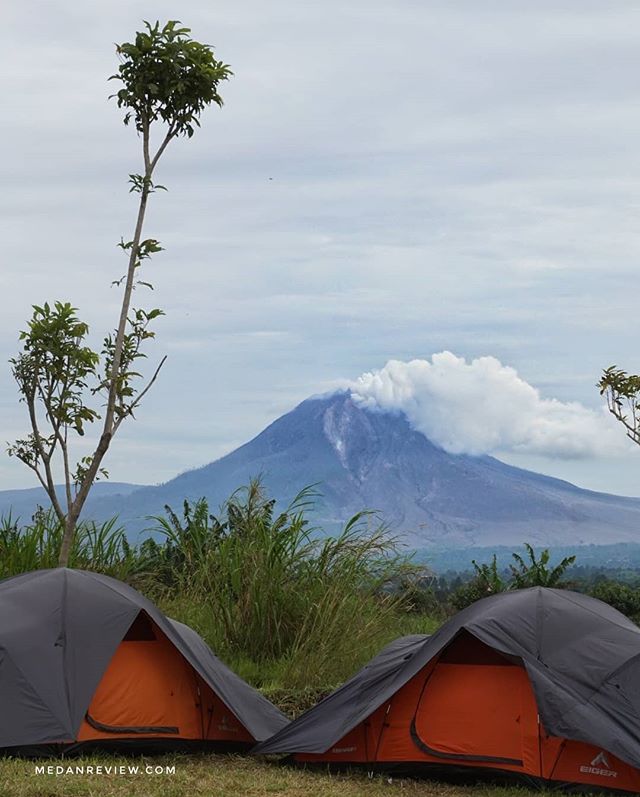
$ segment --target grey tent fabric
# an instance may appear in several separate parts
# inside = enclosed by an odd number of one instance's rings
[[[389,645],[368,665],[340,688],[267,741],[256,746],[252,752],[264,754],[297,753],[323,753],[383,704],[464,630],[503,655],[515,657],[522,661],[532,684],[542,722],[548,734],[600,746],[635,767],[640,767],[640,628],[615,609],[596,599],[570,591],[539,587],[502,593],[479,601],[457,614],[430,637],[404,637]]]
[[[426,635],[409,635],[394,640],[363,668],[337,690],[292,722],[282,731],[253,749],[254,753],[279,753],[300,752],[323,753],[374,711],[386,699],[385,695],[392,695],[408,680],[403,677],[404,667],[430,637]]]
[[[147,614],[216,694],[238,718],[256,740],[266,739],[289,722],[284,714],[227,668],[192,629],[168,618],[151,602],[131,587],[111,577],[86,571],[58,568],[19,575],[0,581],[0,748],[71,742],[75,739],[93,695],[116,649],[141,610]]]
[[[207,683],[209,683],[220,698],[257,740],[265,740],[274,733],[274,726],[278,729],[288,724],[290,720],[268,700],[229,669],[218,659],[200,636],[192,628],[174,620],[170,621],[186,645],[188,645],[202,668],[199,672]]]

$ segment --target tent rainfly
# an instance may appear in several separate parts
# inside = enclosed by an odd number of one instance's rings
[[[508,592],[483,599],[457,614],[432,636],[410,636],[397,639],[340,688],[253,751],[262,754],[291,754],[295,762],[351,766],[441,776],[465,773],[518,777],[533,783],[640,792],[640,628],[606,603],[574,592],[540,587]]]
[[[85,571],[60,568],[23,574],[0,581],[0,753],[46,755],[83,751],[95,746],[122,749],[175,749],[196,743],[217,749],[246,749],[280,730],[289,721],[279,710],[226,667],[191,628],[166,617],[156,606],[128,585],[107,576]]]

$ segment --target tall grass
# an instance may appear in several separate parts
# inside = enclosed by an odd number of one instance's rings
[[[204,500],[192,507],[185,503],[182,522],[168,507],[166,517],[156,518],[156,529],[165,535],[168,543],[158,551],[179,567],[172,572],[175,580],[165,591],[164,605],[185,615],[185,601],[190,607],[190,621],[207,635],[214,648],[226,658],[241,662],[253,681],[277,676],[292,686],[333,683],[379,647],[382,636],[386,640],[403,607],[400,594],[383,592],[382,586],[411,570],[410,562],[398,552],[397,542],[371,513],[361,513],[352,518],[336,537],[321,538],[306,517],[315,497],[310,489],[302,491],[286,510],[276,515],[274,501],[267,498],[259,482],[255,481],[229,498],[220,518],[211,515]]]
[[[277,512],[275,501],[267,497],[259,481],[232,494],[218,517],[211,513],[205,500],[184,504],[180,516],[167,506],[164,516],[153,519],[161,540],[150,538],[137,547],[129,546],[124,529],[114,519],[106,523],[81,522],[71,551],[70,566],[105,573],[133,584],[158,603],[168,614],[195,627],[222,658],[258,686],[314,689],[335,686],[403,630],[407,619],[402,592],[385,588],[413,571],[410,561],[399,552],[398,544],[374,513],[362,512],[353,517],[337,535],[328,538],[310,524],[309,515],[317,496],[311,488],[304,489],[284,511]],[[21,526],[9,516],[0,520],[0,577],[56,565],[63,531],[53,513],[39,510],[28,524]]]
[[[56,567],[64,529],[52,510],[46,511],[38,509],[29,523],[22,525],[10,515],[0,518],[0,578],[39,569]],[[128,544],[124,528],[117,525],[117,517],[101,524],[87,521],[79,523],[70,556],[70,566],[100,572],[127,581],[143,577],[145,563],[137,551]]]

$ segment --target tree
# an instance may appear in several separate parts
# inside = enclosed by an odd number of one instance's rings
[[[534,549],[529,543],[524,543],[528,560],[527,562],[519,553],[512,553],[512,557],[515,561],[515,565],[509,565],[512,576],[511,589],[521,589],[535,586],[556,587],[567,570],[577,560],[575,555],[563,558],[555,567],[549,567],[550,555],[549,549],[544,549],[537,559]]]
[[[576,556],[565,557],[554,567],[549,567],[550,557],[550,549],[544,549],[538,558],[533,547],[528,543],[524,543],[526,558],[515,552],[511,554],[514,564],[509,564],[511,579],[507,581],[499,569],[495,553],[490,564],[479,564],[472,559],[475,575],[471,580],[453,589],[450,600],[453,607],[460,610],[478,600],[501,592],[538,586],[551,587],[562,587],[561,578],[576,560]]]
[[[134,42],[115,46],[121,64],[110,80],[120,81],[121,87],[113,97],[124,111],[124,123],[134,125],[142,144],[143,173],[129,175],[130,191],[140,195],[133,239],[118,243],[128,261],[126,273],[113,283],[124,289],[117,328],[105,337],[100,354],[87,345],[89,328],[70,303],[58,301],[35,306],[27,329],[21,333],[22,351],[9,362],[29,416],[30,433],[9,445],[8,453],[24,462],[35,474],[46,491],[64,531],[58,565],[66,566],[78,520],[94,480],[108,475],[102,464],[113,438],[123,421],[133,415],[155,380],[166,358],[162,359],[145,387],[137,367],[146,341],[155,336],[149,325],[164,312],[158,308],[147,310],[132,307],[133,291],[140,286],[153,287],[139,278],[143,263],[163,248],[155,238],[141,238],[150,194],[165,187],[152,182],[156,166],[170,142],[181,136],[192,137],[205,107],[224,104],[217,86],[232,74],[228,66],[215,59],[212,47],[193,40],[188,29],[173,20],[162,26],[145,22],[145,30],[136,33]],[[74,436],[83,437],[88,426],[101,420],[101,432],[93,450],[73,464],[70,445]],[[54,481],[61,468],[64,479],[64,499],[58,496]],[[152,130],[161,130],[156,148],[152,143]],[[103,399],[98,409],[90,403]]]
[[[614,365],[604,370],[598,385],[601,395],[605,395],[609,411],[620,421],[626,430],[627,436],[635,443],[640,445],[640,376],[627,373]]]
[[[476,560],[472,560],[475,576],[468,582],[458,586],[452,591],[451,602],[454,608],[461,610],[480,599],[506,591],[510,588],[499,569],[496,553],[494,554],[491,563],[484,563],[478,564]]]

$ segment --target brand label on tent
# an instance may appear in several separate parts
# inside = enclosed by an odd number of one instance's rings
[[[589,764],[580,766],[579,771],[582,773],[614,778],[618,776],[618,772],[611,769],[607,755],[604,751],[601,751]]]
[[[224,714],[221,720],[217,727],[219,731],[234,733],[238,733],[239,729],[236,725],[230,724],[226,716]]]

